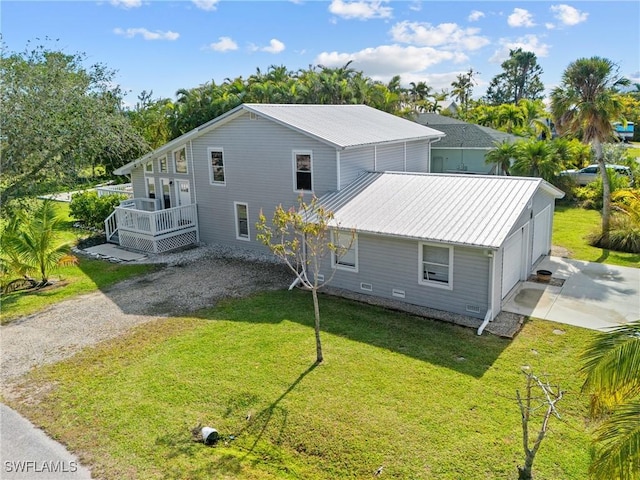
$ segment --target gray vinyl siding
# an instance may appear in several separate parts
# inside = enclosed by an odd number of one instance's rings
[[[312,180],[315,196],[337,189],[336,172],[336,152],[334,148],[302,134],[263,118],[251,119],[245,114],[193,140],[192,148],[194,159],[195,185],[201,241],[205,243],[218,243],[262,251],[267,251],[256,239],[255,225],[261,209],[269,220],[276,206],[281,204],[285,207],[296,206],[299,192],[294,191],[294,172],[293,151],[312,151]],[[210,184],[208,148],[223,148],[225,185],[214,185]],[[236,239],[234,202],[248,203],[250,242]]]
[[[425,141],[420,142],[408,142],[406,145],[406,172],[429,172],[430,143]]]
[[[404,301],[408,303],[480,318],[484,318],[488,308],[490,268],[490,259],[483,249],[454,247],[453,282],[453,290],[447,290],[418,283],[419,273],[419,241],[403,239],[358,233],[358,272],[338,270],[329,285],[363,294]],[[405,299],[400,299],[391,295],[394,288],[405,292]],[[372,285],[372,291],[361,290],[361,282]],[[328,260],[324,272],[326,278],[330,277],[331,271]],[[478,307],[479,313],[467,311],[467,305]]]
[[[131,181],[134,194],[134,198],[147,198],[146,187],[146,181],[143,167],[138,167],[133,169],[131,173]],[[153,174],[147,174],[150,176],[156,176]]]
[[[372,146],[355,149],[352,149],[340,152],[340,187],[342,188],[351,183],[364,172],[375,170],[375,148]]]
[[[395,144],[378,146],[376,149],[376,171],[404,171],[404,163],[405,148],[404,150],[405,143]]]

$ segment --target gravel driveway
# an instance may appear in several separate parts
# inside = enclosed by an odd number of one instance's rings
[[[161,255],[142,260],[138,263],[164,263],[162,268],[149,274],[121,282],[107,289],[64,301],[35,314],[14,321],[0,328],[0,386],[4,387],[36,366],[57,362],[73,355],[82,348],[117,336],[134,326],[163,317],[184,314],[215,305],[220,299],[246,296],[256,291],[286,288],[294,278],[284,266],[254,255],[221,247],[201,247],[178,253]]]

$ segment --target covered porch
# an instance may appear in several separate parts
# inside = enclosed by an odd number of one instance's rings
[[[165,209],[161,209],[161,203],[159,199],[142,198],[133,198],[122,202],[105,221],[106,242],[114,243],[128,249],[150,253],[162,253],[186,246],[198,243],[199,239],[197,212],[197,204],[191,204]]]

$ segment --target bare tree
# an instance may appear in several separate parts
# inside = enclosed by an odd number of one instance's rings
[[[516,396],[521,414],[523,437],[523,445],[525,456],[525,466],[518,466],[519,480],[532,480],[532,469],[534,460],[549,427],[549,421],[552,415],[560,419],[560,415],[556,408],[556,404],[561,400],[565,392],[557,386],[553,386],[547,381],[542,380],[524,367],[523,372],[526,378],[526,384],[524,396],[516,389]],[[532,417],[538,410],[543,410],[542,420],[537,434],[532,442],[530,435],[531,421]],[[542,395],[535,395],[536,386],[541,390]]]

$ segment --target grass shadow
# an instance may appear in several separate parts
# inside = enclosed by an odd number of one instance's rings
[[[321,330],[325,334],[331,334],[391,351],[423,361],[453,369],[459,372],[478,378],[483,375],[510,344],[510,340],[488,335],[478,336],[473,329],[413,315],[338,297],[320,295]],[[311,293],[299,290],[288,291],[284,290],[259,294],[240,300],[231,300],[220,302],[217,307],[198,312],[197,317],[210,320],[218,319],[254,323],[267,323],[278,324],[284,321],[290,321],[313,328],[314,317]]]

